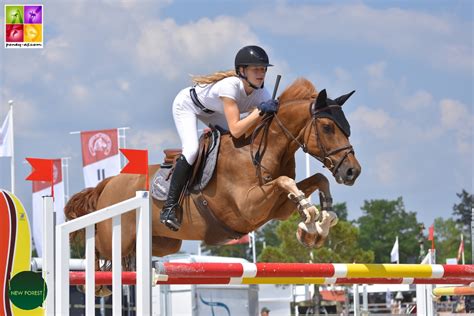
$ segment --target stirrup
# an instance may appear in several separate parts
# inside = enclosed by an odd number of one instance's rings
[[[160,214],[160,222],[173,231],[177,231],[179,230],[181,226],[179,222],[179,220],[176,215],[176,211],[175,210],[180,207],[179,204],[175,204],[168,209],[167,210],[163,210]]]

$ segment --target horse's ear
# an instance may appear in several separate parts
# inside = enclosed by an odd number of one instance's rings
[[[352,96],[355,92],[355,90],[353,90],[353,91],[347,94],[343,95],[339,97],[334,100],[337,104],[341,106],[346,102],[348,98]]]
[[[320,91],[318,95],[315,103],[315,107],[316,109],[326,107],[327,105],[327,96],[326,89],[324,89]]]

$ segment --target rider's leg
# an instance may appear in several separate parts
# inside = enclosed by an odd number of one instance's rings
[[[198,146],[197,117],[196,113],[192,107],[187,106],[186,102],[181,102],[187,100],[180,100],[180,95],[178,95],[173,105],[173,115],[176,127],[182,143],[182,154],[178,159],[172,176],[167,200],[162,209],[159,220],[172,230],[176,231],[180,229],[182,214],[182,210],[179,201],[182,191],[190,177],[192,172],[192,165],[197,158]]]
[[[179,199],[181,195],[183,189],[189,179],[192,172],[192,167],[187,161],[184,155],[180,155],[176,163],[171,180],[167,199],[163,206],[162,211],[160,217],[161,222],[165,224],[169,228],[175,231],[179,230],[181,223],[180,215],[177,214],[182,212],[181,206],[179,204]]]

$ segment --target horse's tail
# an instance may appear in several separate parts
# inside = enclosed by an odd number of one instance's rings
[[[105,187],[112,178],[113,177],[109,177],[100,182],[96,187],[92,188],[87,188],[73,195],[67,203],[64,209],[64,213],[67,220],[71,220],[82,216],[90,213],[97,210],[97,202],[100,195]]]

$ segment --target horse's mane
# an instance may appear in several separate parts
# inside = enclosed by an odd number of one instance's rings
[[[304,78],[297,78],[291,85],[286,88],[279,98],[279,103],[282,104],[289,101],[294,100],[306,100],[315,99],[318,93],[314,85],[308,80]]]

